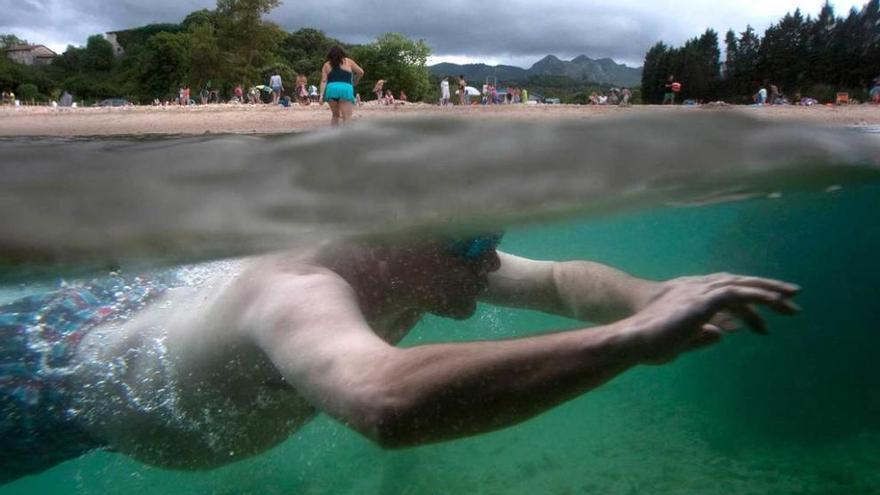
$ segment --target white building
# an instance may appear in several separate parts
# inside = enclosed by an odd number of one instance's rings
[[[104,36],[107,41],[112,45],[114,52],[114,57],[121,57],[124,53],[124,49],[119,43],[117,37],[117,32],[107,32]]]

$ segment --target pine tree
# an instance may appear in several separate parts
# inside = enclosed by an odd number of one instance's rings
[[[663,66],[667,53],[667,48],[664,43],[658,42],[647,52],[643,66],[642,81],[641,86],[642,94],[642,98],[645,103],[656,104],[662,102],[663,92],[663,86],[668,75],[665,73],[667,68]]]

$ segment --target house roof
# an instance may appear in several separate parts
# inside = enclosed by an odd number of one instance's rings
[[[14,45],[6,48],[6,52],[17,51],[28,51],[35,52],[35,55],[39,57],[53,57],[58,55],[55,52],[44,45]]]

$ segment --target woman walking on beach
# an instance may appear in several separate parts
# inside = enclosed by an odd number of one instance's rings
[[[338,46],[333,46],[327,56],[327,60],[322,69],[322,79],[320,87],[319,105],[327,100],[332,113],[331,126],[338,126],[341,117],[343,126],[351,120],[354,101],[355,103],[354,87],[363,76],[364,72],[352,59],[348,58],[342,48]]]

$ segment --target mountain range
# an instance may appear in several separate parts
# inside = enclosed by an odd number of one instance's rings
[[[487,77],[495,77],[499,83],[513,83],[526,80],[533,76],[547,75],[554,76],[565,76],[577,81],[630,87],[641,85],[642,68],[633,68],[620,64],[609,58],[592,59],[584,55],[579,56],[569,61],[563,61],[553,55],[548,55],[537,62],[528,69],[506,65],[491,66],[484,64],[470,64],[462,65],[447,63],[441,63],[428,67],[432,74],[439,76],[453,76],[464,75],[467,81],[480,82],[485,81]]]

